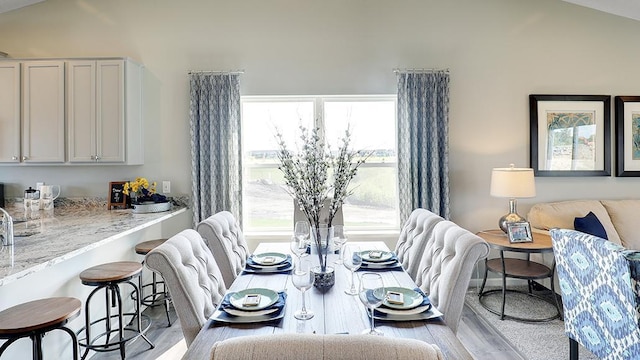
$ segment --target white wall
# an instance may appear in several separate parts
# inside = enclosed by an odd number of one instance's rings
[[[64,196],[105,195],[108,181],[144,176],[156,181],[171,180],[173,193],[190,193],[190,167],[188,117],[188,70],[246,70],[241,81],[242,95],[315,94],[395,94],[393,67],[449,68],[451,73],[450,134],[450,160],[452,220],[473,231],[496,226],[497,219],[507,211],[507,200],[489,197],[490,168],[509,165],[528,166],[529,150],[529,93],[639,95],[640,72],[636,71],[640,50],[636,45],[640,29],[640,22],[606,14],[557,0],[420,0],[340,0],[312,1],[308,0],[238,1],[206,0],[175,1],[159,0],[49,0],[23,9],[0,15],[0,49],[15,58],[39,57],[129,56],[146,65],[146,165],[130,167],[0,167],[0,182],[8,183],[8,196],[19,196],[24,188],[38,181],[62,184]],[[638,180],[631,178],[595,177],[587,178],[537,178],[538,197],[519,202],[523,215],[534,202],[579,198],[612,198],[635,197]]]

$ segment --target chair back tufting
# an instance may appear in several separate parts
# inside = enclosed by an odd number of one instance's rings
[[[226,290],[220,271],[211,252],[199,234],[194,229],[187,229],[177,234],[152,250],[145,257],[145,263],[147,267],[161,275],[168,287],[174,306],[178,315],[187,345],[191,343],[207,320],[213,313],[222,299]]]
[[[419,269],[416,280],[420,287],[428,296],[433,305],[443,313],[444,322],[456,333],[461,316],[465,297],[473,271],[478,261],[487,257],[489,251],[489,247],[485,240],[452,222],[444,220],[435,224],[428,238],[424,239],[424,251],[420,260]]]
[[[414,360],[440,360],[445,358],[437,346],[414,339],[379,337],[367,335],[328,335],[306,334],[270,334],[268,335],[259,335],[236,337],[221,341],[214,344],[211,353],[211,360],[270,360],[293,359],[318,360]]]
[[[552,229],[551,234],[557,273],[561,289],[564,314],[565,332],[570,341],[570,359],[578,359],[578,342],[600,359],[638,359],[640,355],[640,331],[639,327],[640,291],[640,251],[628,250],[619,245],[595,236],[573,230],[561,229]]]
[[[200,222],[196,228],[211,250],[219,267],[223,277],[225,285],[228,288],[239,274],[244,270],[249,253],[248,246],[241,229],[234,216],[229,211],[221,211]]]
[[[398,259],[406,271],[417,284],[419,286],[421,285],[417,279],[420,264],[428,238],[430,237],[435,225],[445,219],[425,209],[419,208],[412,211],[409,217],[403,226],[397,243],[395,249]]]

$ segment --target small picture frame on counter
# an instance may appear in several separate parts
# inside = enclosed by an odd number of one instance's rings
[[[520,222],[511,222],[507,223],[507,231],[510,243],[519,243],[532,242],[533,240],[529,223],[525,221]]]
[[[127,181],[117,181],[109,183],[108,208],[109,211],[113,208],[127,208],[127,195],[124,194],[124,186]]]

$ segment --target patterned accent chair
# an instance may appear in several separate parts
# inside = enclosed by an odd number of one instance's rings
[[[145,257],[145,263],[147,267],[161,275],[167,285],[178,316],[187,345],[191,343],[207,320],[213,313],[222,300],[226,290],[219,270],[213,256],[201,236],[194,229],[187,229],[177,234],[162,244],[150,251]]]
[[[427,239],[431,236],[433,229],[437,223],[445,220],[443,218],[425,209],[420,208],[413,210],[403,227],[396,245],[395,250],[399,261],[410,276],[420,287],[421,283],[417,280],[421,260],[427,243]]]
[[[570,341],[570,359],[578,360],[578,343],[602,359],[640,359],[640,338],[639,317],[640,305],[640,252],[626,249],[609,241],[574,230],[560,229],[552,229],[551,234],[564,309],[565,331]]]
[[[425,293],[429,295],[431,303],[442,312],[445,323],[456,333],[464,305],[464,300],[474,268],[479,260],[486,258],[489,253],[489,246],[485,240],[452,222],[444,220],[435,224],[428,238],[422,240],[424,249],[420,261],[416,282]]]
[[[227,289],[232,284],[235,279],[243,270],[246,264],[249,254],[248,246],[241,229],[234,216],[229,211],[221,211],[200,222],[196,228],[209,247],[221,271]]]
[[[211,360],[269,360],[292,359],[321,360],[327,359],[334,360],[342,359],[347,360],[372,360],[376,359],[393,360],[443,360],[444,357],[438,346],[430,344],[414,339],[409,339],[363,335],[341,335],[293,334],[271,334],[267,335],[260,335],[236,337],[221,341],[214,344],[211,353]]]

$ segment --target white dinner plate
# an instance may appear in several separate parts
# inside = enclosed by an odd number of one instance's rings
[[[287,255],[282,253],[272,252],[265,252],[267,253],[255,254],[252,257],[254,262],[260,265],[267,266],[274,266],[282,263],[287,259]]]
[[[391,303],[385,298],[383,305],[391,309],[406,310],[410,309],[415,308],[423,302],[423,296],[419,293],[413,290],[408,288],[398,287],[385,287],[385,291],[388,293],[390,291],[397,292],[403,294],[403,304]]]
[[[263,288],[251,288],[236,292],[231,294],[229,298],[230,303],[236,308],[243,311],[255,311],[264,309],[272,305],[277,301],[279,297],[278,293],[272,290]],[[245,296],[250,294],[256,294],[260,295],[259,303],[258,305],[248,306],[244,305]]]
[[[366,250],[368,251],[362,251],[361,250],[360,255],[363,260],[364,261],[378,263],[387,261],[391,259],[394,253],[386,251],[370,250]],[[369,255],[373,252],[377,252],[376,251],[380,252],[382,256],[378,257],[373,257],[373,258]]]
[[[229,314],[236,316],[247,316],[252,317],[268,315],[278,311],[278,308],[274,308],[261,310],[251,311],[245,311],[236,309],[234,308],[228,307],[222,310],[226,312]]]

